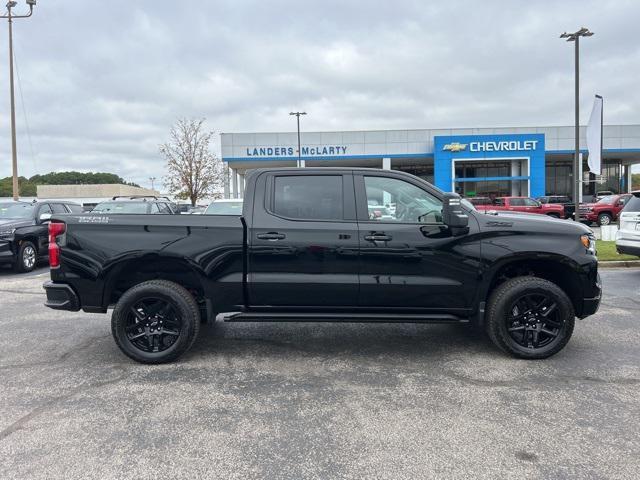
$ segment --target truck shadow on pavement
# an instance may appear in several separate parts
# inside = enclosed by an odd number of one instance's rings
[[[217,323],[203,325],[198,339],[188,354],[183,358],[188,359],[198,356],[212,356],[216,355],[266,357],[277,355],[305,358],[311,356],[337,358],[361,358],[365,357],[378,358],[386,355],[402,357],[442,357],[453,352],[473,352],[491,355],[501,355],[491,344],[482,331],[469,325],[407,324],[378,323],[374,324],[352,323]]]

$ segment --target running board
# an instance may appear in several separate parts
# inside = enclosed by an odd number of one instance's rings
[[[225,322],[345,322],[368,323],[469,323],[468,319],[448,314],[418,314],[396,313],[319,313],[297,312],[236,312],[223,317]]]

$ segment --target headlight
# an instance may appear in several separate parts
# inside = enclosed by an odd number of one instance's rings
[[[0,238],[3,237],[11,237],[14,233],[16,229],[15,228],[11,228],[11,229],[0,230]]]
[[[585,234],[580,237],[582,245],[583,245],[589,254],[595,255],[596,253],[596,240],[594,235],[592,234]]]

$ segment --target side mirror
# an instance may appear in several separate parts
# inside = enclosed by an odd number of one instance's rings
[[[444,198],[442,214],[444,224],[450,228],[454,236],[467,233],[468,229],[468,216],[462,208],[460,195],[456,193],[445,193]]]
[[[42,223],[50,221],[51,218],[51,214],[49,213],[42,213],[39,217],[39,221]]]

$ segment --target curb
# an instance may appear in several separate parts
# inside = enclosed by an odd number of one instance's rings
[[[631,260],[629,261],[608,261],[598,262],[598,267],[602,269],[617,268],[629,268],[640,267],[640,260]]]

